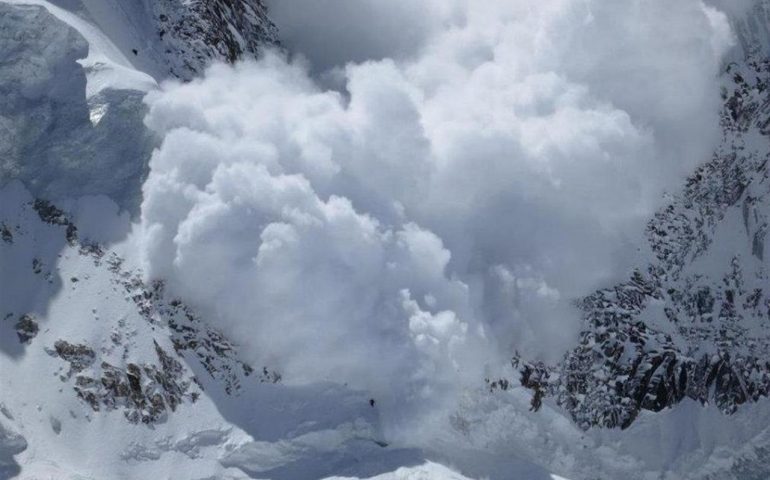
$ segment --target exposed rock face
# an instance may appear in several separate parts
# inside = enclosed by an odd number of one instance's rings
[[[11,228],[4,223],[0,223],[0,239],[6,243],[11,244],[13,243],[13,233]]]
[[[95,351],[84,345],[76,345],[63,340],[60,340],[55,343],[53,351],[48,353],[59,357],[70,364],[70,369],[66,376],[68,379],[72,374],[81,372],[93,364],[96,357]],[[62,381],[66,378],[62,376]]]
[[[115,49],[136,64],[125,71],[113,71],[111,64],[86,68],[78,62],[101,48],[99,44],[89,46],[87,35],[60,19],[43,6],[24,6],[0,2],[0,42],[4,45],[0,58],[0,183],[18,179],[37,196],[52,199],[70,198],[83,195],[107,195],[122,207],[136,211],[141,200],[141,184],[148,171],[148,162],[157,141],[142,124],[147,109],[142,100],[149,85],[169,77],[191,80],[214,61],[234,62],[239,59],[254,58],[262,48],[277,44],[277,30],[266,16],[266,9],[261,0],[106,0],[102,2],[72,0],[65,2],[51,2],[105,30],[104,35],[115,43]],[[125,15],[107,15],[111,21],[100,25],[97,18],[89,18],[89,9],[97,12],[124,11]],[[12,225],[0,225],[0,242],[13,242]],[[120,80],[126,75],[144,80]],[[115,33],[110,30],[118,22],[122,23]]]
[[[180,357],[196,360],[206,373],[220,384],[227,394],[237,394],[243,381],[254,373],[254,368],[240,360],[237,355],[237,346],[219,332],[207,326],[193,311],[179,299],[168,299],[163,281],[156,281],[147,286],[138,272],[128,272],[123,269],[123,260],[113,253],[106,260],[107,267],[115,276],[119,284],[127,293],[136,306],[139,313],[148,323],[160,325],[168,329],[168,335],[174,350]],[[281,379],[281,375],[264,367],[257,377],[261,383],[278,383]]]
[[[39,331],[39,327],[33,316],[24,313],[19,319],[15,325],[15,329],[17,333],[20,342],[28,344],[35,337],[36,337]]]
[[[280,374],[265,367],[258,371],[238,358],[238,347],[222,334],[209,326],[189,307],[180,300],[167,298],[163,282],[155,281],[147,285],[140,272],[125,269],[123,258],[98,244],[82,239],[74,222],[68,214],[49,201],[39,199],[23,204],[31,216],[35,215],[41,222],[57,228],[68,251],[92,263],[94,267],[106,273],[113,290],[122,292],[136,319],[148,326],[155,338],[137,337],[124,318],[117,318],[109,338],[97,340],[92,343],[61,338],[45,348],[48,354],[65,362],[67,366],[59,372],[59,381],[70,384],[75,394],[94,412],[120,410],[130,423],[152,424],[162,422],[183,403],[195,403],[204,387],[221,389],[226,395],[237,395],[245,382],[276,383],[281,380]],[[23,343],[29,343],[39,332],[38,324],[31,315],[22,315],[13,327]],[[14,229],[16,243],[8,245],[21,248],[28,239],[24,229]],[[33,272],[38,276],[47,265],[33,258]],[[73,289],[90,280],[87,276],[81,280],[73,276],[70,280]]]
[[[744,15],[738,16],[733,16],[731,19],[732,28],[736,35],[740,48],[740,53],[747,57],[762,58],[770,55],[770,1],[766,0],[754,0],[752,5]]]
[[[277,45],[277,29],[267,16],[267,9],[261,0],[160,0],[149,3],[157,25],[157,34],[165,46],[165,57],[170,74],[185,79],[189,79],[201,72],[212,59],[224,60],[231,63],[243,58],[256,56],[260,50],[266,47]]]
[[[122,409],[126,418],[132,423],[152,424],[164,420],[169,411],[173,412],[185,400],[195,401],[199,393],[190,391],[191,380],[186,377],[186,371],[178,361],[167,354],[155,341],[158,364],[142,364],[128,363],[125,368],[115,366],[103,360],[98,369],[85,370],[93,364],[94,352],[84,345],[72,346],[81,353],[64,357],[70,364],[70,371],[77,371],[74,389],[78,396],[88,404],[94,411]],[[60,344],[65,342],[57,342],[57,352]]]
[[[647,237],[655,259],[625,283],[593,293],[578,303],[584,314],[584,324],[579,343],[557,366],[523,362],[514,357],[514,366],[520,370],[522,384],[534,391],[532,406],[537,410],[544,398],[551,397],[582,427],[628,427],[642,410],[659,411],[688,398],[715,405],[726,414],[734,413],[739,405],[770,396],[770,282],[765,255],[770,205],[770,138],[770,60],[752,55],[743,63],[733,63],[726,67],[722,121],[723,139],[712,160],[696,170],[680,193],[648,223]],[[749,53],[761,50],[748,48]]]
[[[33,208],[38,214],[41,220],[46,223],[53,225],[58,225],[66,227],[66,240],[71,245],[76,245],[78,241],[77,228],[67,217],[62,210],[59,209],[47,200],[40,199],[36,199],[33,204]]]

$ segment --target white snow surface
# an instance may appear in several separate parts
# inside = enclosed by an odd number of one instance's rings
[[[91,98],[107,88],[149,91],[157,86],[155,79],[144,70],[149,66],[143,64],[141,69],[129,60],[130,50],[119,48],[105,32],[109,32],[115,36],[122,37],[130,32],[126,27],[134,25],[136,15],[131,15],[130,10],[136,5],[143,5],[143,2],[129,2],[117,0],[103,1],[85,0],[81,2],[64,0],[55,1],[37,0],[2,0],[12,5],[34,5],[43,7],[57,18],[76,30],[88,42],[88,56],[78,61],[85,68],[87,79],[86,97]],[[93,15],[101,21],[95,25],[92,18],[86,17],[87,13]],[[144,32],[137,29],[132,32],[137,36]],[[65,9],[60,5],[67,5],[70,9]],[[154,73],[159,71],[153,67]]]

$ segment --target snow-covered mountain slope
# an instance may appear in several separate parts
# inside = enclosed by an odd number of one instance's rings
[[[714,406],[724,414],[734,414],[754,401],[766,407],[770,389],[770,307],[767,247],[768,213],[770,209],[770,143],[768,125],[770,118],[770,62],[767,56],[767,2],[757,2],[745,17],[733,21],[740,41],[735,61],[726,65],[723,81],[722,141],[712,159],[693,172],[682,190],[648,222],[647,234],[652,261],[635,272],[628,282],[593,293],[580,302],[585,321],[579,343],[558,366],[522,362],[514,357],[514,366],[521,371],[521,383],[533,390],[533,410],[553,399],[584,429],[596,427],[629,428],[645,410],[656,412],[675,407],[686,399]],[[744,471],[767,471],[770,466],[762,462],[760,452],[767,448],[766,439],[751,445],[753,466],[738,464],[712,478],[750,478]]]
[[[720,5],[725,7],[734,14],[731,17],[732,28],[737,38],[739,47],[735,53],[735,59],[739,61],[745,58],[760,58],[767,57],[770,53],[770,3],[766,0],[754,0],[750,2],[735,2],[723,1]]]
[[[81,34],[89,44],[89,56],[81,62],[93,77],[104,76],[93,80],[94,85],[89,84],[88,97],[106,86],[114,88],[150,88],[153,79],[158,81],[170,76],[188,79],[199,73],[213,60],[235,61],[246,56],[256,56],[261,49],[278,44],[276,28],[266,15],[266,9],[261,0],[234,1],[230,0],[140,0],[128,2],[117,0],[3,0],[10,4],[40,6]]]
[[[16,10],[28,10],[23,6],[37,6],[44,9],[59,21],[77,32],[77,36],[81,36],[87,46],[87,56],[79,61],[86,71],[89,80],[86,95],[90,97],[97,94],[105,88],[147,90],[153,87],[155,83],[151,76],[136,68],[131,62],[125,52],[120,49],[113,43],[104,30],[91,23],[72,12],[44,0],[23,2],[19,0],[9,0],[9,4],[15,4],[19,6]],[[45,34],[48,29],[61,29],[63,25],[51,26],[38,24],[38,29]]]
[[[439,419],[429,441],[387,444],[375,398],[344,385],[325,383],[294,385],[269,365],[250,365],[241,359],[239,345],[158,282],[147,282],[142,275],[129,212],[136,208],[150,153],[157,143],[144,126],[143,95],[168,75],[189,80],[213,60],[234,61],[278,42],[261,0],[0,0],[0,100],[0,478],[314,479],[318,478],[437,479],[493,478],[556,479],[551,470],[578,479],[766,478],[770,445],[770,303],[768,299],[767,242],[770,62],[766,59],[768,3],[762,0],[746,15],[732,20],[741,45],[724,74],[723,141],[712,159],[701,167],[648,225],[649,259],[626,283],[596,292],[580,301],[585,315],[579,344],[556,366],[516,358],[505,379],[489,378],[488,387],[467,391],[456,411]]]
[[[90,33],[82,33],[40,6],[18,6],[0,2],[0,34],[4,46],[0,71],[0,152],[0,181],[19,179],[35,192],[48,198],[56,198],[74,194],[106,194],[128,206],[137,193],[145,167],[142,159],[147,157],[152,147],[150,137],[145,133],[142,122],[144,108],[142,104],[143,90],[155,83],[147,74],[132,70],[134,76],[113,84],[111,78],[120,78],[128,67],[103,62],[103,55],[88,41]],[[87,84],[93,80],[102,86],[89,97]],[[98,67],[111,72],[107,77],[93,70]],[[81,65],[83,58],[96,63]]]
[[[144,0],[145,8],[152,13],[155,26],[155,31],[162,50],[162,58],[167,70],[173,75],[186,80],[202,72],[203,68],[214,59],[232,62],[245,57],[257,55],[262,49],[277,45],[277,29],[268,17],[262,0],[194,0],[190,1],[170,0]]]
[[[179,300],[166,298],[161,284],[146,285],[122,252],[137,249],[129,242],[110,249],[107,245],[127,236],[130,221],[110,199],[95,195],[106,194],[130,209],[134,203],[153,141],[142,128],[142,94],[167,74],[188,77],[217,57],[231,61],[272,42],[260,2],[147,2],[127,13],[127,2],[29,2],[0,2],[3,63],[0,67],[2,171],[0,270],[2,274],[0,336],[0,477],[34,478],[318,478],[327,474],[376,474],[421,461],[419,452],[384,447],[376,411],[365,394],[327,383],[298,387],[279,385],[281,375],[264,367],[254,368],[238,360],[237,346],[207,325]],[[165,57],[142,61],[127,52],[131,39],[144,38],[143,11],[169,29],[158,33]],[[28,188],[38,197],[60,199],[74,218],[48,201],[33,197]]]
[[[330,383],[285,385],[279,373],[264,365],[248,365],[239,359],[239,346],[212,327],[181,300],[167,295],[162,283],[146,284],[132,258],[136,239],[129,234],[130,218],[106,197],[83,197],[57,204],[33,197],[19,182],[13,182],[0,189],[0,267],[4,280],[0,295],[0,471],[4,478],[51,478],[76,479],[147,478],[191,479],[224,478],[319,479],[333,474],[334,478],[424,479],[469,478],[434,462],[457,465],[474,478],[486,478],[494,465],[495,478],[556,479],[527,457],[543,453],[542,443],[523,448],[563,416],[554,412],[547,417],[526,415],[528,395],[521,388],[513,402],[485,390],[468,393],[467,411],[459,411],[446,425],[434,450],[388,444],[382,433],[378,406],[367,393]],[[517,419],[530,433],[511,442],[504,419]],[[573,453],[559,453],[543,463],[574,462]],[[569,433],[559,440],[576,441],[577,428],[564,424]],[[587,465],[594,455],[585,455],[582,461]]]
[[[178,299],[166,297],[161,284],[146,285],[122,253],[133,248],[130,241],[108,248],[106,243],[125,234],[129,218],[117,215],[117,207],[105,198],[80,200],[69,205],[77,214],[77,221],[49,202],[34,199],[19,183],[4,187],[0,204],[0,269],[4,275],[14,271],[13,283],[4,283],[0,298],[3,311],[0,323],[0,410],[2,466],[5,473],[21,470],[22,478],[319,478],[327,474],[373,475],[401,465],[419,463],[422,458],[417,451],[386,447],[380,431],[377,411],[365,394],[334,385],[283,386],[279,374],[265,366],[251,367],[238,359],[238,347],[208,325]]]
[[[160,283],[146,284],[139,272],[127,209],[134,207],[154,139],[144,131],[142,95],[162,73],[158,62],[145,64],[126,50],[135,28],[135,11],[118,18],[108,2],[0,3],[0,33],[6,48],[0,66],[2,171],[0,197],[0,478],[166,478],[175,479],[236,478],[315,479],[331,475],[354,478],[465,478],[425,459],[454,460],[406,445],[386,445],[377,407],[368,394],[335,384],[284,385],[269,365],[248,365],[239,359],[238,347],[177,298],[168,297]],[[505,459],[500,470],[525,478],[551,480],[544,469],[522,458]],[[179,29],[176,46],[189,42],[202,51],[208,47],[196,37],[196,30]],[[216,2],[183,3],[223,15],[228,12]],[[173,56],[192,75],[191,57]],[[247,51],[260,42],[256,37],[238,46]],[[214,38],[220,27],[208,27],[207,38]],[[132,76],[120,77],[123,69],[133,68]],[[153,6],[170,8],[174,3],[155,2]]]
[[[196,1],[130,2],[99,0],[69,1],[9,0],[0,2],[0,40],[4,44],[0,74],[0,180],[19,179],[38,196],[55,199],[77,194],[105,194],[116,200],[122,207],[134,209],[138,206],[139,190],[154,141],[143,125],[145,110],[141,100],[147,91],[157,87],[156,81],[171,76],[189,78],[214,60],[234,61],[245,55],[256,55],[259,48],[275,45],[275,28],[265,16],[261,2]]]
[[[282,385],[280,374],[265,366],[250,366],[239,359],[237,345],[212,328],[180,300],[167,297],[161,283],[146,284],[138,271],[128,212],[134,206],[154,140],[144,130],[142,96],[165,74],[162,61],[145,61],[125,51],[145,28],[137,25],[141,11],[121,12],[126,2],[0,2],[0,32],[4,46],[0,68],[0,146],[3,150],[0,178],[0,478],[169,478],[174,479],[241,478],[315,479],[329,475],[405,477],[444,478],[451,474],[447,468],[425,463],[425,454],[416,449],[385,444],[377,410],[366,393],[327,383],[300,386]],[[168,23],[168,75],[190,76],[213,58],[233,59],[273,40],[259,35],[257,2],[148,2],[158,19]],[[234,14],[244,30],[225,23]],[[527,471],[545,472],[525,462]]]

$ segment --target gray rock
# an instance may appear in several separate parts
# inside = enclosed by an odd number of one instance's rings
[[[29,314],[22,315],[14,326],[20,342],[26,344],[31,343],[32,339],[36,337],[39,331],[39,327],[33,316]]]

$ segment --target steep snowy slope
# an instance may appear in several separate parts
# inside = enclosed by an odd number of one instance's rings
[[[88,58],[80,62],[93,74],[100,74],[108,77],[89,87],[89,96],[108,84],[113,88],[138,88],[152,86],[146,75],[160,81],[170,75],[186,79],[200,73],[213,60],[234,61],[245,56],[257,55],[260,49],[278,44],[276,28],[269,19],[261,0],[236,1],[224,0],[197,0],[193,1],[173,0],[141,0],[128,2],[116,0],[3,0],[12,4],[41,6],[84,36],[90,47]]]
[[[723,81],[722,143],[711,160],[691,175],[684,188],[648,223],[647,234],[652,258],[649,266],[641,266],[628,282],[596,292],[580,302],[585,322],[579,345],[567,354],[559,366],[513,362],[521,373],[521,383],[533,390],[532,408],[539,409],[544,399],[552,398],[584,429],[596,427],[629,428],[644,411],[659,411],[675,407],[686,398],[715,407],[726,415],[739,413],[746,403],[756,402],[766,410],[770,389],[770,308],[767,247],[768,213],[770,209],[770,145],[768,125],[770,118],[770,62],[767,56],[767,3],[758,1],[746,16],[733,21],[741,43],[734,55],[737,60],[726,65]],[[770,466],[763,462],[761,452],[767,448],[766,439],[754,443],[745,464],[738,462],[713,478],[744,478],[745,471],[767,471]],[[760,429],[762,439],[768,434]]]
[[[0,342],[0,408],[3,436],[0,442],[5,473],[21,469],[21,478],[258,478],[312,479],[332,474],[370,475],[423,461],[420,452],[386,447],[379,430],[377,412],[365,394],[327,383],[300,387],[282,386],[280,374],[262,366],[255,368],[238,360],[238,347],[207,325],[179,300],[166,297],[162,284],[146,285],[122,253],[135,248],[129,240],[108,248],[109,241],[126,236],[128,217],[117,215],[117,207],[105,198],[84,198],[69,205],[78,214],[72,218],[50,202],[35,200],[19,183],[12,183],[0,192],[0,269],[6,277],[15,279],[0,291],[2,310]],[[15,454],[14,463],[5,458]]]
[[[262,0],[194,0],[190,1],[170,0],[144,0],[146,10],[152,12],[155,26],[155,32],[162,50],[162,58],[167,70],[173,75],[183,79],[188,79],[201,72],[214,59],[223,60],[231,63],[239,59],[257,55],[261,49],[277,45],[277,30],[268,17]]]
[[[770,3],[766,0],[754,0],[750,2],[734,2],[724,1],[719,4],[732,14],[732,26],[738,40],[739,49],[735,52],[735,60],[739,61],[749,58],[755,58],[760,59],[766,57],[770,54]]]
[[[78,62],[86,69],[88,80],[86,96],[91,97],[106,88],[121,89],[131,89],[145,91],[156,85],[153,79],[147,74],[139,70],[133,65],[124,52],[118,49],[102,29],[92,24],[73,13],[44,0],[36,1],[9,0],[7,3],[21,6],[28,5],[40,6],[60,21],[75,30],[87,43],[88,55]],[[38,28],[47,29],[42,26]]]
[[[136,198],[152,143],[142,124],[144,91],[155,84],[151,77],[119,62],[119,50],[103,47],[108,44],[104,36],[75,17],[53,8],[85,33],[69,25],[41,6],[14,5],[0,2],[0,34],[3,43],[0,91],[0,147],[2,154],[0,165],[0,182],[18,178],[37,194],[52,198],[78,194],[106,194],[128,207]],[[108,60],[113,53],[117,61]]]
[[[4,44],[0,74],[0,182],[13,178],[22,180],[36,195],[54,199],[74,194],[107,194],[125,208],[136,209],[138,202],[139,190],[154,141],[143,126],[145,109],[141,99],[147,91],[157,87],[156,81],[171,76],[189,78],[214,60],[234,61],[244,55],[256,55],[259,48],[275,44],[275,32],[260,2],[199,1],[123,2],[109,0],[59,1],[31,0],[7,0],[0,3],[0,39]]]

